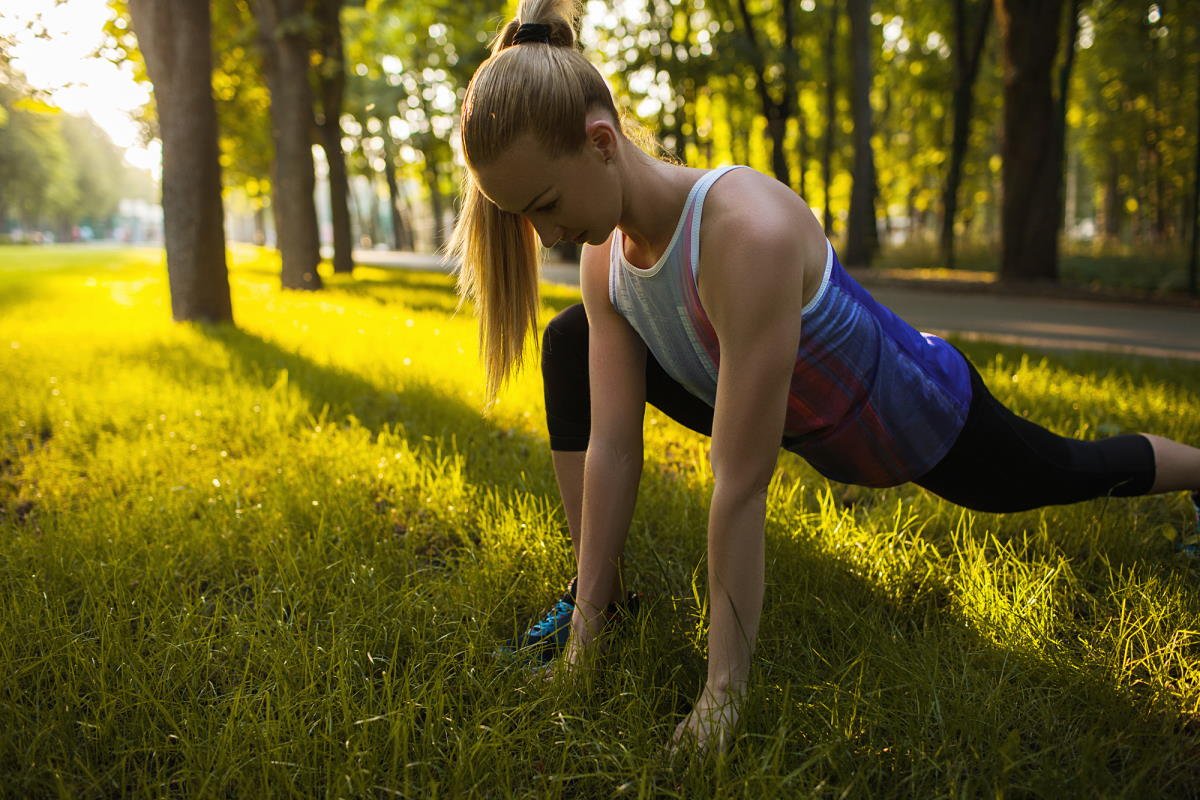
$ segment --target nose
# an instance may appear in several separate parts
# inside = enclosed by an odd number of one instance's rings
[[[535,230],[544,247],[549,248],[558,243],[562,237],[563,231],[563,227],[544,223],[539,224],[534,223]]]

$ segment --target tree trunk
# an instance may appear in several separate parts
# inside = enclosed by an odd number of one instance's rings
[[[1196,87],[1195,93],[1196,103],[1197,125],[1195,129],[1196,143],[1195,158],[1193,168],[1193,187],[1190,226],[1190,251],[1188,269],[1188,291],[1194,296],[1200,294],[1198,275],[1200,260],[1200,62],[1197,62]]]
[[[329,194],[332,221],[334,254],[332,263],[334,273],[352,273],[353,267],[350,219],[347,202],[348,182],[345,160],[341,145],[342,133],[340,122],[346,80],[342,34],[340,24],[340,10],[344,0],[323,0],[319,4],[321,43],[323,59],[318,73],[321,98],[321,117],[318,122],[322,146],[329,169]]]
[[[797,103],[796,98],[797,58],[794,46],[794,33],[792,0],[781,0],[780,12],[783,18],[784,38],[784,69],[783,92],[780,100],[776,101],[772,98],[766,75],[765,57],[759,44],[753,18],[748,8],[747,0],[738,0],[739,11],[745,28],[756,86],[772,145],[772,169],[776,179],[790,187],[790,171],[786,154],[786,137],[788,122],[795,114]]]
[[[830,26],[825,43],[825,64],[828,71],[826,83],[826,112],[822,162],[822,172],[824,187],[823,222],[826,237],[832,239],[834,235],[834,223],[831,210],[832,170],[832,154],[835,148],[836,90],[837,82],[836,47],[841,3],[836,1],[829,3],[831,11]]]
[[[432,225],[433,247],[435,251],[440,252],[445,242],[444,219],[444,204],[439,185],[439,171],[436,165],[431,159],[430,155],[426,153],[426,177],[430,193],[431,210],[433,218]]]
[[[382,138],[385,164],[384,174],[388,190],[390,211],[392,224],[392,243],[393,249],[398,250],[412,249],[412,243],[400,212],[400,204],[401,200],[395,173],[394,155],[392,151],[391,138],[388,131],[384,129]]]
[[[1004,66],[1004,138],[1002,146],[1002,217],[1000,278],[1057,281],[1058,237],[1060,210],[1061,155],[1057,143],[1056,109],[1052,89],[1052,69],[1060,42],[1064,0],[996,0],[996,12],[1001,38]]]
[[[162,202],[164,217],[164,239],[173,318],[178,321],[233,321],[226,260],[216,113],[211,87],[212,64],[211,17],[207,0],[178,0],[168,3],[151,0],[129,0],[129,12],[154,90],[162,147]]]
[[[726,122],[730,131],[730,145],[733,164],[748,164],[748,148],[744,139],[740,132],[744,130],[740,122],[740,116],[738,112],[738,106],[726,91],[725,98]]]
[[[870,0],[851,0],[847,3],[851,29],[851,44],[853,72],[852,83],[852,113],[854,121],[854,167],[846,246],[843,256],[845,264],[867,267],[878,248],[878,231],[875,210],[875,169],[871,142],[872,128],[872,114],[870,102],[870,91],[872,79],[870,53]]]
[[[961,182],[962,169],[969,143],[970,124],[973,111],[973,91],[984,49],[987,31],[990,26],[992,0],[983,0],[974,34],[968,43],[966,13],[966,0],[955,0],[955,83],[953,95],[953,128],[949,168],[943,190],[942,205],[943,211],[940,246],[942,260],[947,268],[956,268],[955,237],[955,226],[958,204],[958,192]]]
[[[260,203],[254,212],[254,243],[259,246],[265,245],[266,240],[265,209],[260,200]]]
[[[801,198],[807,198],[806,185],[806,166],[809,156],[809,143],[803,111],[797,110],[798,133],[797,138],[798,162],[798,192]]]
[[[1104,189],[1102,215],[1103,213],[1102,238],[1107,242],[1113,242],[1119,237],[1120,229],[1121,200],[1119,179],[1120,175],[1119,161],[1115,152],[1110,152],[1107,163],[1107,171]]]
[[[1065,227],[1066,188],[1065,183],[1067,118],[1070,78],[1075,58],[1077,41],[1081,25],[1079,17],[1081,0],[1069,0],[1066,44],[1067,50],[1059,73],[1055,137],[1059,172],[1057,228],[1055,237],[1056,243]]]
[[[277,246],[282,256],[282,286],[286,289],[318,290],[322,284],[317,268],[320,258],[314,195],[314,167],[311,149],[314,124],[312,92],[309,83],[309,45],[297,21],[304,10],[304,0],[253,0],[252,4],[259,26],[259,36],[268,88],[271,96],[270,111],[275,157],[273,171]]]

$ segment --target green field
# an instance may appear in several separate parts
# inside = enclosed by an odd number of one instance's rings
[[[531,369],[485,413],[473,322],[444,275],[361,269],[318,293],[280,293],[275,255],[237,248],[231,277],[238,328],[172,324],[160,251],[0,247],[0,791],[10,796],[363,797],[1194,797],[1200,795],[1200,567],[1175,556],[1168,537],[1189,522],[1184,496],[1090,503],[1003,517],[962,511],[913,487],[872,492],[829,482],[787,453],[772,486],[767,525],[767,594],[753,683],[739,739],[728,756],[664,758],[663,746],[704,680],[704,528],[710,487],[705,441],[653,412],[647,415],[647,463],[628,550],[628,581],[649,596],[649,609],[611,643],[596,669],[549,684],[494,648],[560,592],[574,569],[545,444],[540,377]],[[1200,366],[1097,355],[1046,356],[962,341],[999,398],[1060,432],[1088,437],[1138,429],[1200,442]],[[546,316],[578,299],[570,289],[546,288]]]

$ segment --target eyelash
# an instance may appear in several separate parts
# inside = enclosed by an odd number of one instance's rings
[[[538,212],[545,213],[550,211],[554,209],[557,205],[557,199],[537,209]]]

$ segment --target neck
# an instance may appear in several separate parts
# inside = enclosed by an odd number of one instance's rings
[[[631,253],[648,264],[653,264],[668,246],[691,188],[703,171],[660,161],[649,156],[632,144],[627,151],[630,155],[621,167],[622,195],[622,209],[618,226],[628,240]]]

